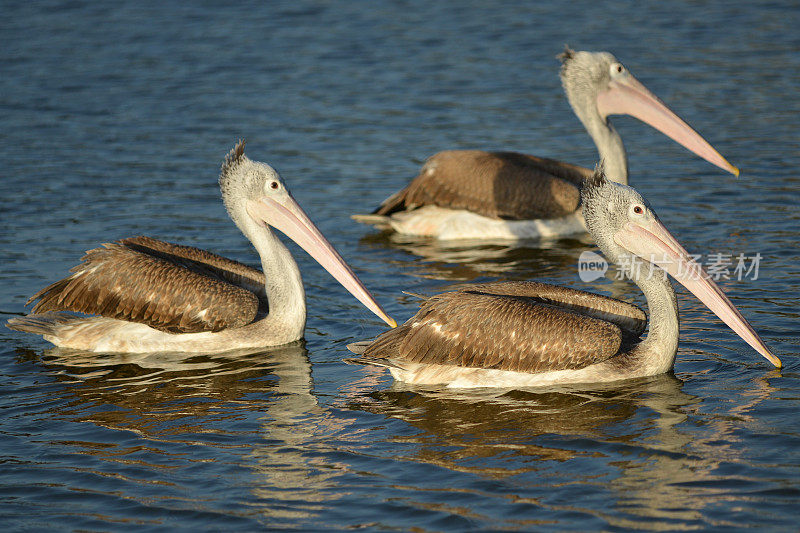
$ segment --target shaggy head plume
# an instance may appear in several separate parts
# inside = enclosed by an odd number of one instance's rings
[[[560,60],[562,64],[566,63],[574,57],[575,51],[570,48],[569,45],[565,44],[564,51],[561,53],[557,54],[556,58]]]
[[[607,181],[604,171],[604,161],[600,160],[595,166],[593,174],[585,179],[582,186],[581,194],[582,196],[591,194],[593,190],[603,186]]]
[[[244,150],[246,142],[245,139],[240,139],[234,147],[234,148],[229,151],[224,160],[221,167],[220,178],[220,185],[222,185],[223,180],[240,164],[245,160]]]

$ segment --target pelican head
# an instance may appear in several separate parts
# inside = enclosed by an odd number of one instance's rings
[[[222,165],[219,182],[223,200],[231,218],[244,234],[253,241],[258,232],[270,231],[270,227],[278,230],[294,241],[307,252],[365,306],[392,327],[396,327],[396,322],[388,316],[347,264],[301,208],[292,196],[278,172],[267,164],[250,160],[244,153],[245,142],[241,140],[227,155]]]
[[[665,227],[647,201],[634,188],[613,182],[605,178],[601,164],[597,166],[593,175],[585,181],[582,189],[583,211],[588,230],[607,257],[616,263],[632,266],[637,258],[642,268],[626,268],[625,273],[641,286],[658,283],[658,273],[651,270],[659,266],[691,292],[746,342],[779,369],[782,363],[769,349],[748,322],[715,282],[689,254]]]
[[[672,111],[629,72],[627,68],[608,52],[573,51],[567,47],[558,57],[562,62],[560,76],[570,104],[578,117],[592,136],[596,137],[598,128],[610,128],[609,115],[620,114],[633,116],[661,132],[694,153],[726,171],[738,176],[740,170],[732,165],[701,136]]]

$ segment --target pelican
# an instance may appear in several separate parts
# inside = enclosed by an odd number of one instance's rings
[[[279,174],[267,164],[250,160],[244,153],[244,141],[240,141],[227,155],[222,165],[219,180],[223,201],[231,219],[252,243],[260,256],[263,272],[201,249],[173,244],[142,236],[125,239],[88,251],[71,275],[44,288],[30,298],[28,304],[38,299],[32,314],[7,321],[8,328],[38,334],[57,346],[99,352],[152,352],[156,351],[209,352],[282,345],[302,338],[306,319],[305,293],[299,269],[289,251],[270,228],[278,229],[300,245],[364,305],[392,327],[397,325],[383,310],[341,257],[324,237],[293,198]],[[68,311],[100,316],[77,316],[63,311]]]
[[[634,189],[607,179],[599,167],[582,187],[583,214],[589,231],[606,258],[621,265],[634,265],[638,260],[639,268],[623,269],[645,294],[650,315],[648,336],[641,340],[648,316],[637,306],[608,297],[554,285],[531,282],[499,282],[470,285],[455,291],[439,294],[424,301],[419,312],[402,325],[374,339],[347,346],[360,357],[347,361],[388,367],[396,379],[414,384],[446,385],[451,387],[526,386],[607,382],[666,373],[673,368],[678,345],[679,325],[675,292],[663,269],[686,287],[753,348],[780,369],[781,363],[723,292],[667,230],[647,202]]]
[[[370,215],[353,215],[354,220],[409,235],[433,237],[444,240],[467,239],[517,240],[580,234],[586,231],[579,204],[581,181],[593,173],[589,169],[555,160],[511,152],[490,152],[475,150],[442,151],[429,158],[416,178],[403,189],[389,197]],[[559,57],[562,62],[560,77],[570,105],[595,143],[609,179],[624,184],[628,184],[628,163],[622,140],[609,120],[609,115],[626,114],[638,118],[711,163],[738,176],[739,172],[695,131],[643,85],[609,52],[574,51],[567,48]]]

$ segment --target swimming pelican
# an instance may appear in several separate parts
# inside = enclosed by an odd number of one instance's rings
[[[392,327],[396,325],[295,201],[278,173],[266,164],[250,160],[244,153],[244,141],[240,141],[227,155],[222,166],[219,181],[222,197],[229,216],[255,247],[260,256],[263,272],[201,249],[173,244],[142,236],[125,239],[88,251],[71,276],[45,287],[28,300],[28,304],[38,299],[31,315],[8,320],[8,328],[39,334],[57,346],[99,352],[152,352],[156,351],[215,352],[286,344],[302,337],[306,319],[305,293],[299,269],[291,254],[270,228],[278,229],[299,244],[364,305]],[[99,316],[77,316],[61,311],[69,311]]]
[[[403,189],[389,197],[370,215],[353,215],[354,220],[405,234],[443,239],[487,239],[514,240],[580,234],[586,231],[579,204],[581,181],[593,173],[590,169],[550,159],[511,152],[490,152],[475,150],[441,151],[427,160],[417,177]],[[695,131],[643,85],[610,53],[567,50],[558,57],[562,60],[560,76],[571,107],[595,143],[609,179],[624,184],[628,184],[628,164],[622,140],[608,119],[611,114],[627,114],[645,122],[711,163],[738,176],[739,170],[728,162]]]
[[[641,267],[623,269],[645,294],[650,315],[649,334],[641,340],[648,316],[639,307],[608,297],[545,283],[515,282],[475,284],[428,298],[417,313],[404,324],[372,340],[348,346],[359,357],[348,362],[386,366],[396,379],[415,384],[444,384],[452,387],[533,386],[569,383],[607,382],[666,373],[673,368],[679,337],[677,302],[673,288],[665,273],[653,267],[660,266],[695,295],[758,352],[780,369],[781,364],[719,287],[662,224],[647,202],[632,188],[607,180],[600,169],[586,181],[582,189],[583,213],[590,233],[607,258],[618,264]]]

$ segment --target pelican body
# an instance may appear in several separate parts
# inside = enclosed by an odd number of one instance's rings
[[[749,344],[778,368],[782,365],[724,293],[665,228],[647,202],[633,188],[607,180],[599,169],[582,187],[583,212],[589,232],[609,260],[628,266],[635,260],[643,267],[624,271],[645,293],[650,316],[648,336],[641,340],[648,316],[637,306],[608,297],[544,283],[516,282],[476,284],[426,299],[418,313],[401,326],[374,339],[348,346],[359,357],[348,361],[388,367],[396,379],[411,383],[457,387],[520,386],[606,382],[661,374],[672,370],[677,351],[679,330],[676,295],[665,271],[686,287]]]
[[[225,207],[235,224],[253,244],[260,256],[263,271],[197,248],[173,244],[143,236],[125,239],[88,251],[71,275],[44,288],[29,299],[28,304],[38,299],[31,315],[7,321],[8,328],[39,334],[57,346],[99,352],[153,352],[157,351],[210,352],[281,345],[301,339],[306,319],[305,293],[299,270],[289,251],[270,228],[278,229],[299,244],[364,305],[393,327],[397,324],[387,315],[341,257],[295,201],[278,173],[266,164],[250,160],[244,153],[244,141],[240,141],[227,155],[222,166],[219,182]],[[96,316],[77,316],[71,313],[82,313]]]
[[[388,198],[370,215],[353,215],[355,220],[403,234],[432,237],[444,240],[467,239],[517,240],[580,234],[586,231],[580,208],[580,182],[593,174],[590,169],[550,159],[512,152],[491,152],[476,150],[441,151],[428,159],[417,177],[403,189]],[[608,118],[611,114],[627,114],[645,122],[711,163],[737,176],[739,172],[690,126],[668,108],[609,53],[576,52],[568,49],[558,57],[562,60],[560,75],[569,103],[595,143],[609,179],[624,184],[628,184],[628,163],[622,140]]]

